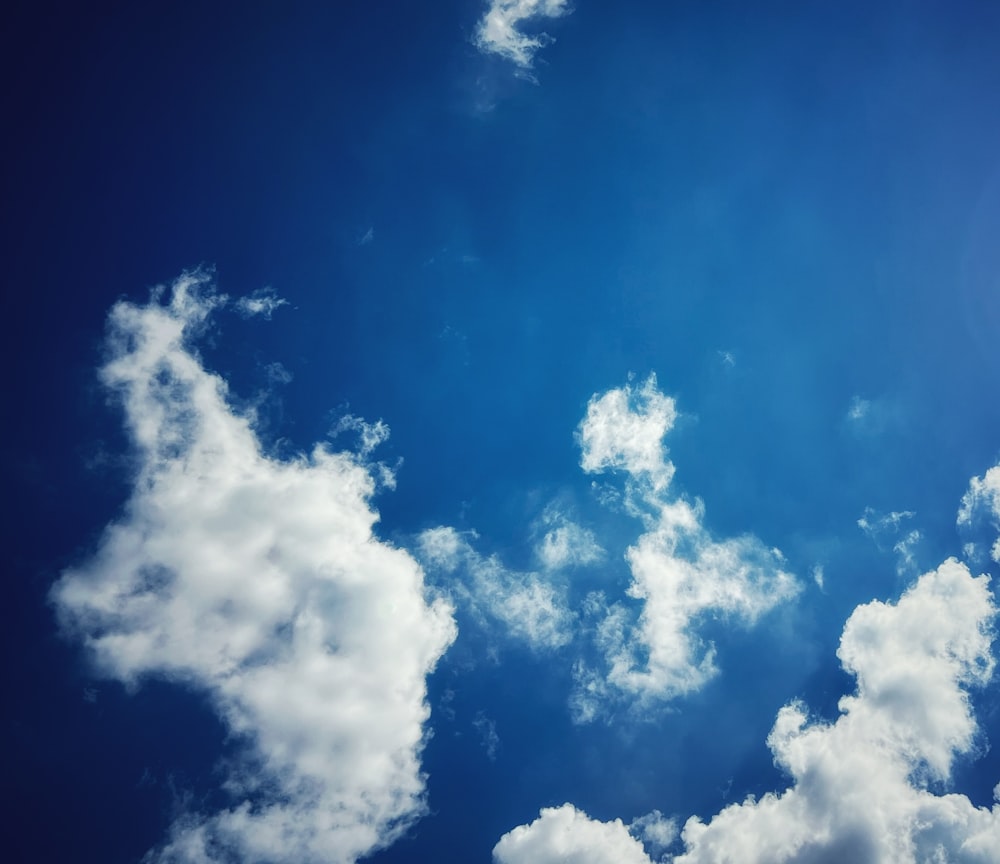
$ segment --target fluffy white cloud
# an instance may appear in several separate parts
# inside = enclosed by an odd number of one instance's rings
[[[825,864],[850,861],[854,864],[995,864],[1000,846],[1000,804],[977,808],[965,795],[933,791],[947,784],[955,755],[972,751],[977,729],[966,689],[990,682],[995,667],[990,648],[996,610],[986,576],[974,577],[964,565],[952,559],[925,575],[893,605],[875,601],[857,608],[846,624],[838,652],[843,668],[857,678],[857,692],[840,700],[840,717],[833,723],[810,719],[800,702],[782,707],[767,741],[777,763],[793,780],[789,789],[726,807],[708,822],[692,816],[681,831],[683,851],[667,859],[675,864]],[[515,847],[538,854],[498,859],[502,862],[565,860],[615,861],[614,855],[591,859],[554,856],[578,848],[565,840],[557,847],[558,833],[540,820],[506,834],[520,841]],[[607,824],[608,834],[600,834],[585,815],[572,810],[559,821],[565,835],[576,823],[600,838],[616,837],[618,822]]]
[[[801,590],[795,578],[784,570],[784,558],[751,535],[716,541],[703,525],[703,506],[670,494],[669,487],[674,471],[661,440],[677,418],[673,400],[659,393],[654,375],[638,387],[630,385],[591,398],[578,434],[582,450],[581,466],[587,471],[622,470],[628,475],[628,507],[643,518],[648,529],[625,554],[633,576],[628,595],[643,602],[637,623],[622,604],[611,605],[597,628],[597,639],[610,667],[603,678],[593,670],[579,666],[574,707],[579,720],[595,717],[601,702],[616,691],[637,696],[641,702],[675,697],[698,689],[717,672],[713,645],[704,643],[695,631],[695,622],[709,612],[748,625]]]
[[[963,497],[958,516],[958,525],[970,526],[985,511],[996,527],[1000,528],[1000,464],[989,469],[983,477],[975,477],[971,479],[969,489]],[[1000,538],[993,543],[991,554],[994,560],[1000,562]]]
[[[658,391],[656,375],[652,373],[640,387],[629,384],[592,397],[588,403],[586,416],[579,429],[579,439],[581,447],[581,467],[588,472],[595,473],[611,469],[624,471],[633,478],[646,480],[656,493],[666,488],[674,475],[674,465],[667,459],[663,438],[673,426],[677,416],[674,400]]]
[[[543,33],[532,37],[521,31],[520,26],[524,23],[546,18],[557,18],[570,13],[568,0],[493,0],[477,26],[474,43],[483,52],[496,54],[513,62],[524,70],[530,69],[536,51],[553,41],[551,37]]]
[[[85,643],[101,672],[133,685],[154,674],[204,691],[244,751],[225,782],[233,805],[217,813],[186,813],[151,860],[195,862],[230,861],[352,862],[395,839],[425,808],[420,758],[428,713],[424,679],[457,633],[449,605],[425,600],[422,569],[409,554],[377,539],[372,530],[377,516],[368,502],[376,484],[367,464],[355,455],[316,448],[310,455],[283,462],[263,455],[250,417],[237,414],[227,402],[227,383],[204,368],[190,343],[214,308],[225,302],[197,272],[178,279],[164,303],[162,294],[143,306],[119,302],[108,318],[110,358],[100,376],[120,399],[137,458],[133,492],[119,519],[107,527],[92,558],[64,573],[51,592],[64,628]]]
[[[528,825],[519,826],[503,836],[492,851],[496,864],[615,864],[650,864],[640,842],[633,838],[620,819],[605,823],[590,818],[571,804],[565,804],[559,807],[542,809],[538,819]]]
[[[496,556],[485,557],[479,554],[461,534],[451,527],[439,527],[422,532],[419,538],[419,554],[428,567],[450,575],[458,573],[466,577],[466,581],[451,581],[447,587],[448,592],[468,604],[473,613],[481,617],[487,616],[501,623],[509,635],[536,649],[556,649],[572,641],[575,617],[568,607],[564,587],[543,579],[539,574],[509,571]]]
[[[786,792],[729,806],[707,824],[693,817],[682,830],[687,851],[673,860],[678,864],[725,861],[814,864],[837,860],[873,864],[910,864],[914,862],[995,862],[1000,843],[1000,806],[977,808],[962,794],[934,795],[927,784],[947,781],[954,755],[972,749],[976,729],[965,687],[988,683],[995,665],[989,649],[995,609],[985,575],[974,579],[965,566],[951,559],[923,577],[895,605],[873,602],[857,608],[846,624],[838,654],[844,668],[857,677],[857,694],[840,700],[841,715],[835,723],[809,722],[803,706],[793,703],[781,709],[768,741],[778,764],[791,775],[794,784]]]

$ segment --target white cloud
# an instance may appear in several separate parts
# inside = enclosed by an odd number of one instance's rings
[[[559,807],[542,809],[538,819],[528,825],[519,826],[503,836],[493,850],[494,861],[498,864],[613,864],[650,864],[640,842],[631,836],[620,819],[605,823],[592,819],[569,803]]]
[[[249,295],[237,299],[234,304],[238,313],[244,317],[260,316],[269,320],[276,309],[289,303],[285,299],[278,297],[272,288],[262,288]]]
[[[769,795],[728,807],[707,824],[693,817],[682,831],[687,851],[673,860],[678,864],[727,860],[746,862],[822,862],[836,860],[890,864],[917,862],[995,862],[1000,843],[1000,808],[976,808],[964,795],[931,793],[929,782],[947,782],[954,755],[973,749],[976,730],[965,687],[989,682],[994,664],[990,652],[990,628],[995,612],[986,577],[973,578],[963,565],[951,559],[923,577],[894,606],[876,601],[857,608],[845,627],[838,655],[845,669],[857,677],[857,694],[840,700],[841,715],[835,723],[810,722],[801,704],[789,704],[780,711],[768,741],[777,763],[793,778],[793,786],[780,795]]]
[[[1000,529],[1000,464],[989,469],[983,477],[975,477],[970,480],[969,488],[963,497],[957,520],[959,525],[969,527],[985,512],[987,517],[993,522],[994,528]],[[1000,562],[1000,539],[996,539],[992,547],[991,553],[994,560]]]
[[[644,816],[636,818],[629,824],[628,829],[633,836],[642,841],[644,846],[651,856],[658,857],[662,856],[678,836],[679,830],[676,820],[665,816],[658,810],[654,810]]]
[[[885,540],[895,536],[901,531],[903,521],[913,518],[915,514],[913,511],[894,511],[883,514],[870,507],[866,507],[863,516],[857,520],[857,525],[881,547]]]
[[[361,455],[367,456],[388,439],[389,435],[389,427],[380,419],[374,423],[369,423],[354,415],[348,414],[339,419],[330,431],[330,437],[336,437],[348,431],[356,432],[358,436],[358,450]]]
[[[674,474],[674,466],[667,458],[662,439],[673,426],[677,415],[674,400],[658,392],[656,375],[652,373],[639,388],[630,384],[593,397],[589,400],[586,417],[580,426],[581,466],[586,472],[594,473],[609,470],[622,470],[636,479],[648,482],[656,493],[666,489]]]
[[[919,571],[914,550],[923,538],[920,530],[910,530],[897,540],[896,537],[903,533],[903,522],[912,518],[915,514],[911,511],[893,511],[886,514],[882,514],[870,507],[866,507],[863,516],[858,519],[857,523],[864,533],[872,539],[880,550],[886,551],[890,544],[892,550],[897,556],[896,570],[899,575],[912,577]]]
[[[597,541],[594,533],[575,523],[554,505],[550,505],[544,512],[540,521],[542,526],[548,529],[536,547],[535,553],[543,568],[550,571],[570,567],[579,567],[591,565],[599,561],[604,557],[605,551]]]
[[[767,741],[779,766],[790,775],[793,784],[786,791],[728,806],[708,822],[692,816],[681,832],[684,851],[666,859],[676,864],[825,864],[849,861],[853,864],[995,864],[1000,843],[1000,802],[990,809],[973,805],[965,795],[931,791],[947,785],[955,755],[974,750],[977,730],[966,688],[988,684],[995,668],[990,648],[996,610],[986,576],[974,578],[965,566],[952,559],[924,576],[893,605],[875,601],[857,608],[845,626],[838,654],[844,669],[857,677],[857,691],[840,700],[840,717],[833,723],[809,719],[800,702],[782,707]],[[621,822],[604,823],[605,835],[585,815],[565,804],[567,812],[555,825],[545,825],[545,818],[506,834],[498,846],[515,852],[522,849],[527,854],[498,859],[503,864],[573,860],[601,862],[627,859],[618,850],[591,859],[570,857],[586,841],[556,841],[577,823],[602,840],[594,846],[608,850]]]
[[[501,623],[510,636],[525,642],[534,649],[556,649],[572,641],[575,617],[568,607],[564,588],[546,580],[536,573],[515,572],[505,568],[496,556],[484,557],[475,550],[464,536],[450,527],[439,527],[422,532],[418,540],[420,555],[428,567],[448,574],[461,573],[467,577],[467,582],[451,582],[448,587],[451,593],[468,604],[472,611],[481,617],[487,616]]]
[[[627,472],[629,508],[643,517],[648,529],[626,553],[633,579],[627,594],[643,603],[636,623],[622,604],[611,605],[597,628],[597,641],[609,664],[604,687],[594,671],[578,666],[578,691],[572,700],[578,720],[595,717],[601,701],[618,692],[638,697],[640,702],[673,698],[698,689],[717,672],[714,647],[699,638],[693,625],[708,612],[750,625],[762,615],[801,590],[795,578],[784,570],[783,556],[750,535],[716,541],[703,525],[703,507],[667,493],[675,469],[667,458],[662,439],[676,418],[675,402],[658,391],[655,376],[651,376],[638,388],[629,385],[592,398],[579,431],[584,471],[615,469]]]
[[[813,579],[818,588],[823,590],[825,586],[824,566],[818,564],[813,567],[812,573]]]
[[[554,40],[544,33],[534,36],[525,35],[520,28],[522,24],[546,18],[558,18],[570,13],[568,0],[491,0],[489,7],[476,27],[475,44],[483,52],[496,54],[511,61],[523,70],[530,70],[536,51]]]
[[[134,686],[155,675],[204,691],[242,749],[224,782],[233,804],[217,813],[185,813],[150,860],[195,862],[230,861],[351,862],[393,841],[426,809],[420,759],[428,713],[425,678],[456,635],[451,609],[443,602],[426,603],[422,570],[409,554],[377,539],[372,530],[377,516],[368,503],[375,484],[367,465],[357,456],[317,447],[310,455],[283,462],[263,455],[250,418],[236,413],[228,403],[226,382],[203,367],[190,342],[222,297],[213,294],[203,273],[180,277],[164,306],[157,297],[144,307],[120,301],[109,318],[110,360],[101,372],[102,382],[120,398],[137,457],[133,492],[120,517],[106,529],[92,558],[62,574],[51,595],[65,630],[83,641],[101,672]]]

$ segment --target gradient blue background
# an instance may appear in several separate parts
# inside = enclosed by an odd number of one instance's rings
[[[625,586],[623,548],[639,534],[638,524],[597,506],[572,436],[591,395],[653,371],[684,415],[668,441],[680,488],[705,500],[708,526],[722,537],[749,532],[782,549],[807,590],[760,631],[717,632],[723,676],[649,722],[573,727],[566,709],[570,667],[506,646],[498,664],[482,659],[482,636],[470,621],[430,682],[434,734],[425,754],[432,814],[376,862],[484,860],[501,833],[568,799],[598,818],[715,813],[727,801],[785,786],[763,742],[779,706],[798,696],[829,716],[852,686],[833,656],[844,619],[859,602],[896,596],[914,575],[855,525],[865,509],[915,511],[917,570],[962,550],[954,515],[968,481],[1000,456],[1000,6],[990,3],[579,2],[572,15],[545,25],[556,41],[538,54],[535,85],[471,45],[479,3],[199,3],[19,5],[0,34],[4,103],[2,227],[7,336],[2,461],[5,509],[3,858],[133,862],[163,836],[179,794],[212,795],[226,735],[198,696],[155,682],[133,694],[91,677],[77,648],[60,641],[45,596],[53,578],[88,551],[128,494],[127,441],[95,378],[107,308],[202,263],[214,265],[221,290],[240,295],[268,285],[290,302],[268,323],[222,314],[202,349],[207,365],[225,375],[241,399],[262,398],[262,439],[284,453],[311,447],[346,410],[392,427],[382,459],[402,458],[397,489],[378,498],[382,536],[407,546],[419,530],[445,523],[479,531],[481,550],[528,568],[533,521],[552,498],[570,503],[612,552],[600,578]],[[1000,774],[1000,756],[961,763],[954,787],[985,805]],[[1000,741],[1000,703],[995,688],[975,696],[985,740]],[[481,711],[495,722],[502,746],[491,762],[472,723]],[[267,378],[274,361],[294,376],[280,387]],[[855,397],[872,406],[860,423],[847,418]],[[814,565],[824,566],[825,590],[810,582]]]

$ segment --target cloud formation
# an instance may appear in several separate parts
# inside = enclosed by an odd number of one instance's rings
[[[975,477],[970,480],[969,488],[963,497],[957,520],[959,525],[969,527],[978,519],[984,516],[992,521],[994,528],[1000,529],[1000,464],[989,469],[983,477]],[[1000,538],[992,545],[991,554],[995,561],[1000,562]]]
[[[425,809],[420,757],[428,715],[425,678],[456,635],[451,609],[444,601],[426,602],[422,569],[409,554],[377,539],[372,530],[378,516],[369,503],[376,482],[362,457],[320,447],[293,460],[280,461],[262,454],[251,417],[232,410],[225,381],[204,368],[191,343],[225,297],[214,293],[204,273],[186,274],[144,306],[119,301],[109,314],[109,355],[100,379],[120,400],[137,461],[132,493],[120,517],[107,527],[92,558],[63,573],[50,594],[65,631],[84,642],[100,673],[133,685],[156,675],[205,692],[242,749],[223,785],[233,803],[217,813],[185,813],[149,860],[168,862],[262,861],[351,862],[395,840]]]
[[[458,576],[447,583],[446,590],[458,600],[465,603],[482,620],[491,619],[501,624],[508,635],[524,642],[534,649],[549,650],[564,646],[572,640],[575,616],[568,608],[564,587],[547,580],[537,573],[507,570],[496,556],[484,557],[475,550],[463,534],[450,527],[439,527],[422,532],[418,539],[419,553],[428,569],[449,577]]]
[[[494,861],[498,864],[607,864],[649,864],[650,860],[646,854],[641,843],[632,836],[619,818],[609,823],[590,819],[586,814],[567,803],[559,807],[541,809],[538,819],[528,825],[518,826],[503,836],[493,850]]]
[[[535,549],[536,556],[545,570],[552,571],[570,567],[582,567],[591,565],[603,559],[605,551],[598,542],[593,532],[577,524],[553,505],[545,509],[540,521],[542,526],[547,529]]]
[[[256,316],[260,316],[266,319],[270,319],[274,311],[282,306],[287,305],[288,301],[277,296],[272,288],[262,288],[247,296],[241,297],[235,301],[234,306],[240,315],[247,318]]]
[[[482,19],[478,23],[474,39],[476,46],[483,52],[496,54],[512,62],[524,71],[531,69],[536,51],[554,40],[544,32],[531,37],[520,30],[523,24],[547,18],[558,18],[570,13],[568,0],[492,0]]]
[[[793,576],[784,570],[783,556],[749,535],[718,541],[703,527],[704,506],[669,493],[674,471],[663,444],[663,437],[672,427],[677,415],[674,401],[660,392],[653,374],[642,385],[621,387],[591,398],[578,434],[582,452],[581,465],[588,472],[619,470],[627,475],[626,506],[645,521],[647,531],[625,552],[633,577],[627,594],[643,604],[637,622],[623,604],[611,604],[597,627],[597,639],[609,666],[606,674],[578,667],[579,688],[573,703],[579,720],[591,720],[614,690],[637,697],[641,702],[670,699],[698,689],[717,672],[714,647],[697,636],[694,624],[708,613],[750,625],[771,609],[794,596],[801,589]],[[594,596],[590,607],[600,607],[602,599]]]
[[[896,570],[898,575],[914,576],[918,571],[916,556],[914,551],[923,538],[921,532],[915,529],[904,532],[903,522],[914,517],[914,511],[893,511],[886,514],[882,514],[870,507],[866,507],[863,516],[857,520],[857,524],[874,542],[881,551],[886,551],[891,543],[891,549],[897,556]]]
[[[975,749],[977,729],[967,690],[990,682],[994,670],[991,643],[996,610],[986,576],[973,577],[966,566],[950,558],[934,571],[925,574],[894,605],[876,601],[857,607],[845,626],[838,653],[843,668],[857,678],[857,692],[840,700],[840,715],[834,723],[809,719],[803,704],[794,701],[781,709],[767,741],[779,766],[793,779],[788,790],[726,807],[708,822],[692,816],[681,831],[682,851],[665,859],[676,864],[824,864],[848,860],[856,864],[911,864],[946,861],[955,864],[987,864],[995,861],[1000,844],[1000,803],[990,808],[974,806],[965,795],[932,791],[947,785],[955,756]],[[559,860],[560,850],[570,848],[544,817],[504,835],[494,853],[501,864]],[[571,813],[562,817],[560,825],[572,820],[596,836],[620,840],[619,822],[604,823],[604,833],[585,815],[565,804]],[[589,861],[598,864],[629,860],[609,839]]]

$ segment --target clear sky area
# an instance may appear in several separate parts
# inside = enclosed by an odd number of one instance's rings
[[[433,3],[18,3],[0,32],[5,114],[0,195],[7,325],[2,444],[4,583],[3,612],[3,861],[175,864],[833,864],[1000,863],[1000,692],[995,671],[1000,514],[1000,11],[996,3],[449,0]]]

